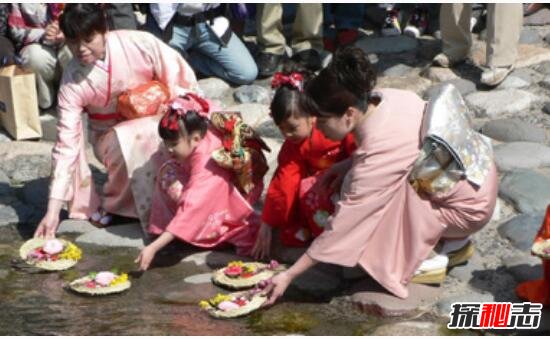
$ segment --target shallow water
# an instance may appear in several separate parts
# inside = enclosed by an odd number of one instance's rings
[[[46,273],[27,273],[11,267],[10,260],[18,255],[18,248],[24,241],[15,229],[3,228],[0,233],[0,298],[1,302],[0,325],[0,335],[243,335],[266,334],[355,335],[367,335],[380,325],[397,320],[377,318],[352,309],[345,305],[283,301],[268,309],[258,311],[248,316],[232,320],[214,320],[196,306],[198,301],[222,290],[209,284],[193,285],[185,283],[183,279],[190,275],[208,272],[208,267],[199,267],[192,263],[179,263],[156,267],[137,278],[132,278],[132,288],[120,294],[97,297],[82,296],[64,289],[65,284],[89,272],[116,268],[126,272],[135,270],[134,259],[139,252],[135,249],[113,248],[108,249],[94,246],[82,246],[84,257],[75,268],[62,272]]]

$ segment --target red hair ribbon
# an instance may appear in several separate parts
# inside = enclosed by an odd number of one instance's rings
[[[303,89],[303,75],[297,72],[293,72],[288,75],[286,75],[281,72],[276,72],[273,77],[271,85],[273,89],[279,88],[284,85],[288,85],[300,91],[304,90]]]
[[[181,97],[174,98],[169,104],[169,109],[162,119],[161,122],[161,126],[170,130],[178,130],[179,128],[178,121],[179,117],[183,117],[189,111],[196,111],[201,117],[208,118],[210,107],[209,103],[203,98],[193,93],[188,93]]]

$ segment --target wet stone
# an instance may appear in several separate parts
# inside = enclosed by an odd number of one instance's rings
[[[524,213],[544,212],[550,200],[550,178],[528,169],[515,170],[506,174],[501,181],[499,191],[499,195],[505,200],[513,204],[519,212]]]
[[[484,124],[481,130],[482,133],[493,139],[506,142],[523,141],[538,143],[543,143],[545,140],[545,131],[541,128],[517,119],[499,119],[495,120],[492,120]]]
[[[341,283],[339,272],[339,269],[325,264],[318,264],[317,266],[308,270],[294,280],[291,284],[292,286],[309,295],[320,297],[325,297],[329,294],[337,291]]]
[[[197,285],[198,284],[205,284],[210,282],[212,278],[212,274],[210,273],[205,273],[203,274],[199,274],[190,276],[185,278],[184,282],[191,284]]]
[[[484,268],[483,261],[479,254],[476,252],[470,259],[466,264],[454,267],[449,270],[448,275],[456,278],[464,282],[469,282],[474,276],[474,272],[483,270]]]
[[[531,255],[525,254],[523,255],[514,255],[503,258],[502,262],[510,274],[519,282],[540,279],[542,276],[543,272],[540,258]]]
[[[408,75],[409,76],[395,77],[391,77],[387,76],[378,78],[377,81],[377,87],[382,88],[393,88],[412,91],[420,96],[433,84],[430,80],[421,77]]]
[[[191,262],[195,264],[197,266],[205,265],[207,260],[207,256],[211,254],[213,252],[209,251],[201,251],[203,252],[194,253],[182,259],[182,262]]]
[[[536,30],[531,29],[527,28],[525,28],[521,31],[519,43],[522,44],[536,44],[541,43],[542,39]]]
[[[465,99],[468,105],[476,112],[476,116],[481,117],[497,118],[507,114],[512,115],[524,112],[528,110],[541,99],[538,96],[524,90],[518,89],[507,89],[505,90],[495,90],[488,92],[478,92],[469,94]]]
[[[9,178],[11,179],[12,183],[21,183],[40,178],[49,177],[51,169],[51,155],[19,155],[8,160],[5,160],[0,163],[0,167]]]
[[[513,246],[523,251],[530,251],[534,238],[541,226],[544,217],[543,214],[521,214],[502,224],[498,228],[498,233],[503,237],[509,240]]]
[[[9,276],[10,272],[9,270],[4,269],[0,269],[0,280],[4,280],[5,279]]]
[[[436,305],[437,312],[442,316],[450,317],[451,307],[453,303],[466,302],[477,302],[475,303],[484,302],[494,302],[494,296],[489,293],[482,293],[472,290],[467,293],[449,297],[439,300]]]
[[[399,323],[383,325],[376,328],[373,332],[369,333],[369,335],[378,336],[437,336],[441,335],[439,329],[441,325],[429,322],[408,321],[406,322],[399,322]]]
[[[542,111],[547,114],[550,114],[550,101],[548,102],[546,102],[543,106]]]
[[[72,219],[66,219],[68,220],[63,220],[60,224],[58,229],[57,234],[76,233],[81,234],[91,232],[98,230],[98,228],[86,220]]]
[[[417,314],[422,310],[434,304],[441,292],[441,288],[432,286],[417,284],[408,284],[409,294],[407,299],[402,299],[395,296],[383,288],[371,278],[367,278],[354,284],[350,291],[351,295],[350,300],[355,305],[365,312],[385,317],[402,316],[409,316]]]
[[[234,91],[233,96],[236,102],[241,103],[254,103],[269,104],[271,100],[271,95],[270,90],[260,86],[256,85],[245,85],[247,86],[242,86]]]
[[[428,79],[434,82],[444,82],[452,80],[459,78],[459,76],[449,68],[437,67],[429,67],[422,75]]]
[[[414,68],[404,64],[397,64],[385,70],[381,73],[385,76],[403,76],[407,75],[412,72]]]
[[[37,220],[32,209],[27,206],[16,199],[11,199],[7,201],[0,202],[0,227],[4,226],[20,224],[25,224],[30,223]]]
[[[530,86],[529,82],[521,78],[511,75],[510,74],[503,82],[497,86],[497,89],[503,89],[518,88],[522,88]]]
[[[49,190],[50,178],[41,178],[27,182],[23,188],[23,200],[28,204],[40,207],[45,210],[49,196]]]
[[[140,223],[132,223],[134,224],[118,225],[92,231],[84,234],[75,239],[77,243],[96,245],[107,247],[123,247],[144,248],[144,242],[143,235]]]
[[[433,94],[439,92],[440,88],[448,84],[454,85],[463,97],[471,93],[476,91],[476,86],[474,82],[460,78],[451,80],[442,82],[431,87],[426,90],[423,96],[424,99],[429,99]]]
[[[550,89],[550,76],[547,76],[538,84],[542,87],[546,89]]]
[[[497,145],[494,149],[495,161],[499,170],[504,171],[508,171],[520,168],[536,168],[550,165],[550,147],[541,144],[528,142],[514,142]]]
[[[11,195],[13,192],[13,188],[12,190],[11,185],[9,177],[1,170],[0,171],[0,197],[5,196]]]

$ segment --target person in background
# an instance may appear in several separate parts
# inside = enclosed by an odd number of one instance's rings
[[[316,71],[320,69],[322,65],[321,59],[319,53],[323,48],[322,31],[323,13],[322,4],[318,3],[310,3],[306,4],[297,4],[296,16],[294,21],[292,35],[291,47],[293,53],[292,60],[301,64],[312,71]],[[272,76],[279,68],[283,60],[285,52],[285,38],[283,34],[283,26],[282,22],[283,12],[282,4],[278,3],[268,3],[264,4],[257,4],[256,20],[257,28],[257,38],[260,51],[257,61],[260,78]]]
[[[517,48],[523,22],[523,11],[522,4],[493,3],[487,5],[487,33],[486,66],[481,76],[481,83],[490,86],[496,86],[502,82],[513,69],[518,55]],[[434,57],[433,61],[434,65],[449,68],[465,60],[470,52],[472,45],[471,24],[472,4],[447,3],[441,5],[440,16],[441,33],[443,42],[443,51]]]
[[[38,101],[40,109],[47,109],[55,105],[56,91],[62,72],[63,67],[68,64],[72,56],[69,50],[65,45],[65,37],[60,29],[58,20],[63,8],[63,4],[47,3],[34,4],[30,3],[12,3],[8,21],[11,35],[22,58],[22,65],[34,71],[36,77]]]
[[[9,32],[8,25],[8,17],[10,9],[10,4],[2,3],[0,6],[0,67],[4,66],[9,65],[15,62],[14,58],[15,56],[15,47],[11,40],[8,36]]]
[[[150,18],[148,17],[146,25],[147,29],[176,49],[185,57],[196,72],[203,76],[211,76],[218,77],[233,84],[244,85],[253,82],[257,77],[258,69],[251,54],[237,35],[232,32],[228,19],[223,15],[224,7],[217,3],[184,3],[178,4],[158,3],[149,5]]]
[[[136,17],[134,13],[133,5],[129,3],[105,3],[105,9],[109,30],[127,29],[132,30],[137,30],[137,22]]]
[[[354,43],[358,38],[359,34],[358,29],[362,26],[364,18],[364,4],[336,4],[324,3],[323,8],[324,20],[323,18],[324,34],[324,46],[326,50],[333,52],[340,46],[345,46]],[[331,29],[331,25],[334,25],[334,30]]]

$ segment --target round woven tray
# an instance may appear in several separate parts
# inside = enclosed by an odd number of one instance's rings
[[[245,278],[240,277],[236,278],[229,277],[223,272],[227,267],[222,268],[217,270],[213,272],[212,277],[212,281],[216,284],[228,288],[238,290],[243,289],[247,289],[253,287],[261,281],[269,279],[277,273],[286,269],[285,265],[280,265],[277,269],[273,270],[267,269],[268,265],[263,263],[257,262],[244,263],[247,265],[255,266],[255,270],[263,270],[251,277]]]
[[[550,259],[550,252],[548,253],[544,253],[545,248],[546,249],[550,249],[550,239],[549,239],[533,243],[532,249],[531,249],[533,254],[543,259]]]
[[[73,291],[84,294],[93,295],[104,295],[118,293],[125,291],[131,287],[131,282],[127,281],[114,286],[102,287],[90,288],[85,286],[86,283],[92,280],[90,277],[84,277],[75,280],[71,282],[68,286]]]
[[[27,260],[27,256],[34,250],[43,246],[47,240],[42,238],[33,238],[24,243],[20,248],[19,252],[21,258],[28,264],[45,270],[52,271],[59,271],[68,269],[76,265],[78,261],[74,260],[62,259],[54,261],[37,261]],[[61,239],[56,239],[63,243],[64,247],[68,246],[69,242],[65,240]]]
[[[259,294],[255,294],[252,298],[247,305],[234,310],[224,311],[211,307],[205,310],[213,317],[221,319],[227,319],[239,317],[244,316],[260,308],[267,299],[267,297]],[[237,297],[242,295],[247,292],[235,292],[235,293],[228,294]]]

